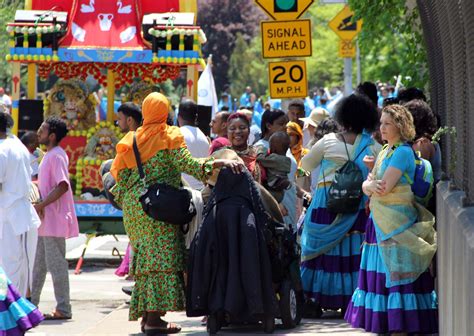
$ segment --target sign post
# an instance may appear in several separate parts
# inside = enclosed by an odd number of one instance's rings
[[[306,64],[305,60],[298,60],[296,61],[272,62],[269,63],[269,72],[270,94],[272,98],[303,98],[307,96],[307,87]]]
[[[273,21],[261,21],[262,45],[262,54],[264,58],[277,58],[304,57],[312,55],[311,20],[298,20],[315,0],[255,0],[256,4],[262,8]],[[303,98],[307,96],[307,85],[306,62],[302,60],[296,60],[292,61],[269,62],[269,78],[270,96],[273,98]]]
[[[341,38],[339,45],[339,57],[344,58],[354,58],[356,55],[356,47],[355,43],[351,40],[342,40]]]
[[[312,54],[311,25],[311,20],[295,20],[291,21],[261,21],[262,43],[262,53],[264,58],[269,58],[311,56]]]
[[[328,24],[331,29],[343,40],[352,40],[360,33],[362,26],[363,20],[353,21],[354,14],[347,5],[345,6]]]
[[[362,26],[362,20],[354,21],[354,14],[347,5],[329,22],[329,26],[340,38],[339,56],[344,58],[344,95],[347,96],[353,91],[352,74],[352,58],[356,56],[356,47],[352,40],[360,33]]]

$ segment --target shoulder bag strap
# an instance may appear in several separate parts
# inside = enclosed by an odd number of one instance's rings
[[[321,161],[320,168],[322,172],[323,178],[323,184],[326,196],[327,200],[328,198],[328,193],[326,185],[326,181],[325,177],[324,168],[322,164],[323,161]]]
[[[345,139],[342,133],[340,133],[340,135],[343,140],[346,151],[348,158],[349,161],[353,161],[355,162],[358,158],[365,150],[365,149],[369,147],[369,144],[368,144],[365,146],[363,148],[354,158],[354,159],[351,160],[350,156]]]
[[[363,148],[359,153],[353,160],[355,162],[358,158],[369,146],[370,145],[367,145],[363,147]]]
[[[133,138],[133,149],[137,165],[138,171],[139,171],[139,175],[144,187],[146,187],[146,176],[144,172],[137,143],[136,137],[136,133],[134,133]]]
[[[349,162],[351,160],[349,152],[347,146],[345,139],[342,133],[338,134],[340,135],[343,140],[343,141],[347,155],[348,159]]]

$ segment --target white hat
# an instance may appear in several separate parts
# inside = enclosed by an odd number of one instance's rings
[[[312,110],[308,118],[298,118],[302,121],[307,125],[309,124],[315,127],[316,127],[324,120],[330,117],[329,112],[325,109],[321,107],[316,107],[316,108]]]

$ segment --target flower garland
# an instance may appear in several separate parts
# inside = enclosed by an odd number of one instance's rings
[[[65,32],[60,24],[52,25],[53,24],[49,25],[45,25],[39,26],[34,27],[30,25],[25,26],[11,25],[7,25],[6,30],[9,34],[14,32],[18,34],[31,35],[35,34],[39,35],[44,34],[56,32]]]
[[[59,63],[40,63],[38,66],[38,74],[41,79],[47,79],[53,71],[59,77],[63,79],[69,79],[76,78],[84,80],[91,74],[102,86],[107,86],[107,75],[102,71],[104,67],[110,69],[116,74],[115,84],[115,88],[118,89],[124,85],[133,83],[135,78],[140,78],[155,83],[160,83],[168,79],[174,79],[178,78],[182,68],[178,65],[175,66],[159,64],[121,63],[108,63],[104,64],[96,63],[71,63],[61,62]]]
[[[103,159],[96,159],[83,157],[78,159],[76,167],[76,177],[75,175],[76,182],[75,195],[80,196],[83,188],[83,184],[86,180],[84,174],[85,167],[95,166],[98,169],[104,161]],[[107,121],[101,121],[95,126],[86,131],[75,131],[69,132],[79,136],[86,136],[88,143],[94,135],[100,130],[104,128],[107,128],[113,131],[114,134],[120,139],[123,135],[123,134],[119,127],[115,126],[114,123]]]

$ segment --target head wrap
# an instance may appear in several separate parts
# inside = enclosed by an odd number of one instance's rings
[[[303,148],[303,132],[300,126],[295,122],[289,122],[287,125],[287,132],[289,136],[294,135],[298,137],[298,141],[296,145],[292,147],[291,146],[291,151],[294,157],[298,164],[298,167],[300,167],[302,157],[308,153],[307,149]]]
[[[162,93],[153,92],[146,97],[142,104],[143,125],[137,129],[136,134],[137,141],[142,163],[143,163],[155,156],[158,151],[168,149],[176,149],[186,147],[183,135],[178,127],[170,126],[166,124],[169,108],[169,101]],[[125,168],[131,169],[137,167],[136,161],[133,149],[133,138],[134,132],[129,132],[124,137],[116,146],[117,154],[112,166],[111,173],[117,181],[118,179],[118,173]]]

